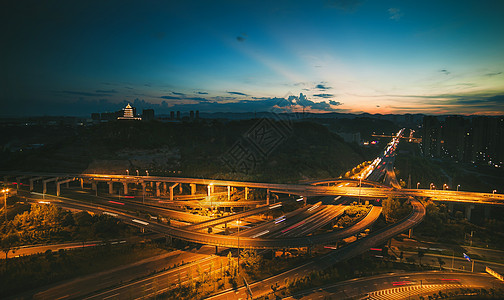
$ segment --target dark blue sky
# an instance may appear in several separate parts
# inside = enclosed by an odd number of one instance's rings
[[[1,90],[2,116],[27,115],[86,115],[92,112],[118,110],[127,102],[135,102],[139,108],[154,107],[159,114],[170,110],[231,111],[265,111],[273,109],[282,98],[292,100],[291,110],[306,109],[315,112],[424,113],[504,114],[504,1],[391,1],[323,0],[318,1],[11,1],[1,4]]]

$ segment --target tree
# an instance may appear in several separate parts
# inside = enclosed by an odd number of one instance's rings
[[[258,254],[256,250],[250,249],[246,249],[240,252],[240,260],[245,267],[251,270],[259,269],[262,264],[262,256]]]
[[[20,239],[17,233],[10,232],[2,237],[0,244],[1,249],[5,254],[5,258],[7,262],[8,257],[8,253],[12,250],[15,250],[20,244]]]

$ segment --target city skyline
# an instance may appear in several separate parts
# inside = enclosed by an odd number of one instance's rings
[[[482,114],[489,115],[504,115],[504,41],[498,37],[502,36],[504,4],[498,1],[488,1],[483,5],[474,1],[416,2],[382,2],[341,0],[337,1],[295,2],[277,1],[273,3],[220,1],[209,3],[203,1],[154,3],[82,2],[9,3],[2,6],[10,13],[3,20],[3,39],[7,43],[2,56],[2,116],[55,115],[86,115],[98,111],[113,111],[124,107],[125,103],[143,103],[143,108],[153,108],[162,113],[169,110],[212,112],[236,112],[271,111],[285,99],[290,101],[286,111],[366,113]]]

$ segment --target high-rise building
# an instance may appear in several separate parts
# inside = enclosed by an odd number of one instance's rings
[[[425,116],[423,122],[422,150],[424,155],[429,157],[450,158],[459,161],[482,163],[497,167],[504,167],[504,117],[498,117],[478,116],[474,117],[452,116],[446,117],[445,121],[440,121],[437,117],[429,116]]]
[[[440,148],[441,150],[440,143],[441,139],[440,138],[440,127],[439,122],[437,118],[433,116],[425,116],[423,122],[422,148],[424,156],[434,157],[440,155]]]

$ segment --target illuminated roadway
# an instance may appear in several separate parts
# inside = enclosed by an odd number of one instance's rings
[[[118,182],[164,182],[208,185],[242,187],[268,189],[272,192],[274,192],[304,196],[341,196],[369,198],[385,198],[391,195],[402,197],[412,196],[429,197],[438,201],[447,201],[488,204],[504,205],[504,194],[499,194],[444,190],[406,189],[399,190],[389,187],[366,187],[364,183],[362,187],[344,186],[325,186],[309,184],[281,184],[220,180],[191,178],[169,177],[141,176],[111,175],[93,174],[65,174],[43,173],[13,173],[17,175],[42,176],[49,178],[82,178],[88,180],[107,182],[113,181]],[[346,182],[354,184],[357,180],[346,180]],[[345,179],[338,179],[337,182],[344,183]],[[372,173],[370,177],[374,177]]]
[[[112,213],[116,217],[128,224],[143,228],[187,241],[203,244],[236,248],[239,246],[243,248],[264,249],[294,248],[299,247],[312,246],[318,244],[326,244],[354,235],[363,231],[376,221],[381,212],[381,207],[373,207],[366,217],[351,227],[332,232],[315,235],[307,237],[294,237],[278,239],[273,239],[242,237],[238,240],[237,237],[213,234],[202,233],[153,222],[147,219],[127,213],[123,211],[102,205],[91,205],[78,201],[63,197],[58,197],[58,202],[50,201],[54,204],[69,208],[92,211],[96,213]]]

